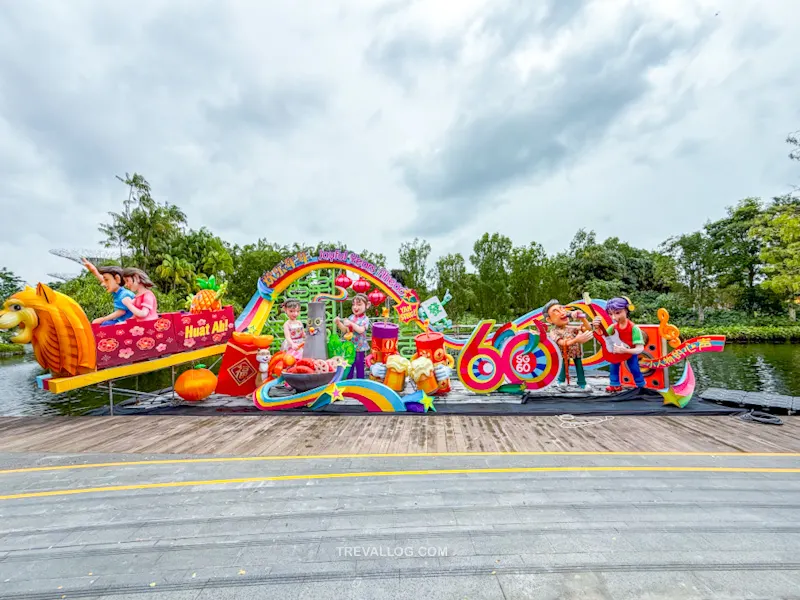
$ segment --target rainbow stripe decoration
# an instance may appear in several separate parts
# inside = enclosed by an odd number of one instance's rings
[[[726,337],[721,335],[709,335],[693,338],[688,340],[672,351],[658,360],[654,360],[644,359],[640,361],[642,366],[651,369],[657,369],[666,368],[672,366],[694,354],[704,352],[722,352],[724,349]]]
[[[322,293],[317,295],[313,297],[312,302],[319,302],[325,300],[329,300],[338,302],[342,302],[346,300],[348,296],[347,292],[345,288],[339,286],[335,286],[336,294]]]
[[[270,389],[283,383],[282,378],[269,382],[254,392],[253,397],[254,405],[261,410],[279,410],[309,406],[314,410],[318,410],[331,403],[344,398],[354,399],[361,403],[369,412],[406,412],[405,404],[402,398],[393,390],[379,382],[367,380],[350,380],[342,381],[343,369],[338,368],[332,382],[309,391],[282,398],[271,398],[268,394]]]
[[[690,362],[687,360],[684,367],[684,371],[681,377],[677,383],[663,390],[659,390],[664,400],[663,405],[672,404],[681,408],[685,407],[691,399],[695,390],[696,380]]]

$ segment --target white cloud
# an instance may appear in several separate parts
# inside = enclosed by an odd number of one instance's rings
[[[282,2],[148,1],[130,5],[87,0],[64,3],[41,1],[6,3],[0,9],[0,193],[4,230],[0,243],[0,262],[33,282],[76,267],[46,253],[50,247],[87,247],[100,241],[96,224],[119,205],[126,191],[113,175],[137,171],[148,177],[157,196],[182,206],[195,229],[205,225],[230,241],[244,243],[263,237],[283,243],[335,240],[386,254],[393,263],[401,240],[427,235],[435,253],[461,251],[468,257],[473,241],[485,231],[502,231],[521,244],[538,239],[552,252],[564,247],[579,226],[651,247],[669,235],[697,227],[746,195],[778,195],[798,180],[783,138],[800,126],[800,86],[793,63],[800,50],[800,16],[793,1],[714,3],[704,0],[648,2],[554,0],[548,4],[492,1]]]

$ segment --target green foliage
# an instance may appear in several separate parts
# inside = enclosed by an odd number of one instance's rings
[[[474,309],[479,314],[490,316],[503,319],[510,315],[509,270],[509,259],[513,246],[512,242],[509,238],[498,233],[491,234],[485,233],[480,239],[475,242],[470,260],[477,273],[477,277],[474,283],[475,299]]]
[[[9,270],[4,267],[0,269],[0,304],[7,298],[17,292],[22,290],[24,286],[23,280]]]
[[[779,198],[767,209],[753,230],[753,236],[761,239],[762,243],[760,258],[764,263],[764,270],[768,278],[763,285],[787,301],[791,302],[800,297],[800,200],[789,198]]]
[[[705,309],[712,304],[715,281],[714,258],[713,242],[710,237],[704,232],[696,232],[670,238],[661,247],[674,258],[678,269],[678,280],[682,287],[682,291],[690,301],[698,316],[699,322],[703,322]]]
[[[23,280],[4,267],[0,269],[0,307],[7,298],[17,292],[22,290],[24,286]],[[14,333],[6,331],[0,331],[0,343],[8,340]]]
[[[741,325],[713,325],[700,328],[686,327],[681,329],[682,338],[689,338],[701,335],[725,335],[728,342],[750,343],[767,342],[800,342],[800,326],[763,326]]]
[[[17,344],[8,343],[0,342],[0,356],[17,355],[23,355],[25,351],[23,345]]]
[[[427,263],[431,250],[430,244],[427,241],[416,238],[411,242],[406,242],[400,245],[399,256],[400,262],[404,270],[406,277],[405,286],[417,290],[421,298],[425,298],[427,294]]]
[[[461,254],[449,254],[439,258],[436,262],[431,274],[435,285],[434,292],[442,300],[446,292],[450,291],[452,299],[445,308],[452,322],[462,322],[466,312],[475,299],[471,281],[466,269],[465,260]]]

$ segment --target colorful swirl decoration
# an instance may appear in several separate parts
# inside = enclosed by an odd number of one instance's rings
[[[561,358],[555,346],[546,335],[545,326],[538,321],[534,321],[537,332],[519,328],[513,323],[506,324],[491,336],[491,331],[494,325],[494,320],[481,321],[465,344],[457,361],[457,370],[459,379],[466,388],[474,393],[485,394],[493,392],[505,384],[519,384],[527,389],[540,389],[550,384],[559,372]]]
[[[342,302],[346,301],[348,296],[347,292],[345,288],[339,286],[335,286],[336,294],[325,293],[321,293],[313,297],[313,302],[318,302],[326,300],[329,300],[337,302]]]

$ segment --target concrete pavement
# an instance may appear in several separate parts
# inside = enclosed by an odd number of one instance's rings
[[[251,459],[125,455],[44,455],[0,454],[0,546],[0,598],[139,598],[143,599],[374,598],[785,598],[800,597],[800,457],[792,455],[657,455],[586,453],[580,454],[526,454],[455,456],[340,457]],[[139,463],[50,469],[57,465],[119,463]]]

